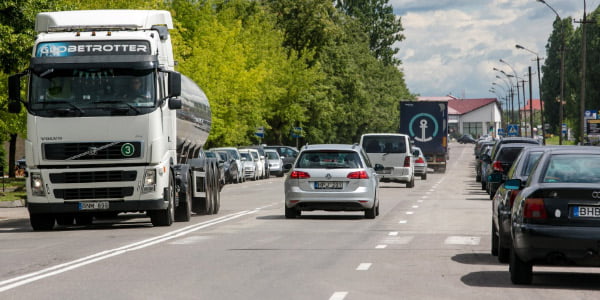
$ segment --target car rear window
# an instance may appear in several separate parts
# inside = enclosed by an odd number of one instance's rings
[[[355,152],[327,151],[304,151],[301,155],[297,162],[297,168],[362,168],[362,163],[358,154]]]
[[[582,154],[562,154],[558,155],[552,155],[548,164],[543,177],[543,182],[547,182],[588,183],[600,183],[600,155]]]
[[[523,148],[521,147],[505,147],[507,148],[502,148],[498,154],[497,161],[508,162],[514,162],[520,153]]]
[[[366,153],[406,153],[407,149],[404,136],[364,136],[362,142],[362,146]]]

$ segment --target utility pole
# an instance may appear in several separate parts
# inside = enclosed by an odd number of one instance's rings
[[[526,101],[525,84],[528,81],[523,80],[525,79],[521,80],[521,81],[523,96],[523,108],[525,109],[526,105]],[[528,124],[527,123],[527,119],[525,118],[523,118],[523,122],[520,123]],[[521,117],[521,113],[520,109],[521,109],[519,106],[519,114]],[[531,130],[532,132],[532,127]],[[525,112],[525,110],[523,111]],[[531,82],[531,79],[530,80]],[[526,126],[525,127],[526,129]]]
[[[530,102],[529,100],[530,118],[531,138],[535,137],[534,136],[533,131],[533,126],[534,122],[533,121],[533,104],[532,89],[531,66],[528,67],[529,87],[529,96]]]
[[[579,123],[580,134],[579,141],[582,145],[584,143],[585,133],[585,102],[586,92],[585,94],[586,86],[586,56],[587,52],[586,50],[587,46],[586,37],[586,23],[595,23],[586,20],[586,1],[584,0],[584,6],[583,19],[579,21],[575,21],[576,23],[580,23],[582,27],[582,52],[581,81],[580,109],[579,111],[580,125]]]

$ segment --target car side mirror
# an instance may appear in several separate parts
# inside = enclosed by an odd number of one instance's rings
[[[290,170],[292,168],[292,164],[290,163],[286,164],[282,167],[286,170]]]
[[[374,169],[377,172],[382,171],[384,170],[384,166],[380,164],[375,164]]]
[[[519,179],[510,179],[505,182],[504,185],[505,188],[511,190],[520,190],[522,187],[522,181]]]

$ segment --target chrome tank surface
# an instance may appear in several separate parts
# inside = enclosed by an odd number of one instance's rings
[[[196,83],[186,76],[182,75],[181,84],[181,91],[182,109],[177,110],[177,145],[188,144],[198,147],[203,146],[207,139],[211,128],[211,112],[209,102],[206,95]]]

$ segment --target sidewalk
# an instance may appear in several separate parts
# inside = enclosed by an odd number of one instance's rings
[[[29,215],[27,209],[24,205],[22,201],[0,201],[0,221],[14,219],[28,219]]]

